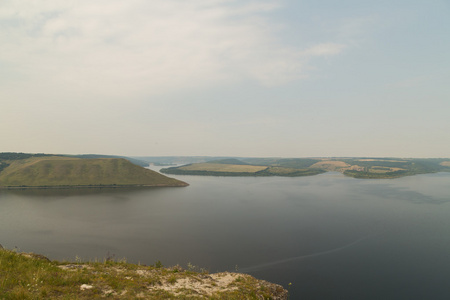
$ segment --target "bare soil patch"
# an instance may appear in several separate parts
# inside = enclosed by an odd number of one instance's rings
[[[310,168],[317,168],[324,169],[330,171],[342,171],[342,169],[347,169],[351,167],[352,166],[342,161],[333,161],[327,160],[329,161],[324,161],[318,162],[312,165]]]

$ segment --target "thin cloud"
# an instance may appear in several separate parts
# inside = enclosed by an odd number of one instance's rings
[[[319,44],[311,47],[302,52],[304,53],[303,54],[307,56],[327,56],[336,55],[342,52],[342,51],[345,47],[345,45],[333,43],[325,43],[323,44]]]
[[[43,93],[50,88],[54,88],[54,93],[67,94],[81,89],[87,93],[100,96],[145,96],[163,93],[169,90],[227,84],[250,79],[266,86],[278,85],[304,77],[304,66],[310,56],[325,56],[338,54],[343,49],[343,45],[327,44],[316,45],[306,50],[293,48],[282,43],[277,37],[277,24],[271,22],[267,15],[281,6],[280,1],[206,1],[202,0],[182,1],[174,0],[154,1],[134,0],[125,2],[116,0],[90,1],[65,1],[47,0],[34,5],[28,1],[9,1],[1,3],[0,14],[3,34],[0,38],[0,57],[10,65],[10,74],[28,88]]]

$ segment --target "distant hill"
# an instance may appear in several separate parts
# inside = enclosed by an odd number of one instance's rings
[[[376,179],[379,178],[396,178],[412,175],[439,172],[450,172],[450,159],[375,158],[366,158],[242,158],[238,159],[234,158],[221,159],[204,163],[196,163],[175,167],[161,169],[162,173],[168,174],[191,175],[222,176],[304,176],[320,174],[329,171],[340,172],[347,176],[358,178]]]
[[[216,160],[227,159],[232,157],[223,157],[201,156],[139,156],[131,158],[135,159],[145,162],[148,164],[161,165],[182,165],[196,163],[201,163]]]
[[[22,155],[18,157],[5,157],[0,155],[0,187],[65,187],[130,186],[186,186],[187,184],[183,182],[163,175],[148,169],[136,165],[123,158],[103,158],[85,159],[73,157],[40,155]]]
[[[252,165],[244,163],[238,160],[226,159],[228,160],[215,161],[204,163],[198,163],[177,167],[166,168],[159,170],[163,173],[167,174],[190,175],[221,176],[254,176],[258,177],[267,176],[285,176],[290,177],[315,175],[326,172],[320,169],[311,169],[305,168],[303,169],[282,167],[276,166]],[[237,163],[239,164],[233,164],[233,162]]]

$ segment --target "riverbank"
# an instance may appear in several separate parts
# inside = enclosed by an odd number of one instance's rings
[[[152,266],[129,264],[125,260],[115,261],[109,259],[91,262],[67,262],[51,261],[44,256],[32,253],[22,253],[15,251],[3,249],[0,244],[0,299],[60,299],[87,299],[109,297],[116,299],[134,299],[138,298],[149,299],[265,299],[288,299],[288,292],[282,286],[258,279],[246,274],[226,272],[212,274],[189,265],[187,270],[179,266],[164,268],[159,261]]]

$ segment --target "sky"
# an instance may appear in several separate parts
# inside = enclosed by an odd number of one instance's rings
[[[76,0],[1,0],[0,8],[0,152],[85,154],[89,153],[137,156],[332,157],[450,157],[450,2],[446,0],[414,0],[378,1],[356,0],[202,0]]]

